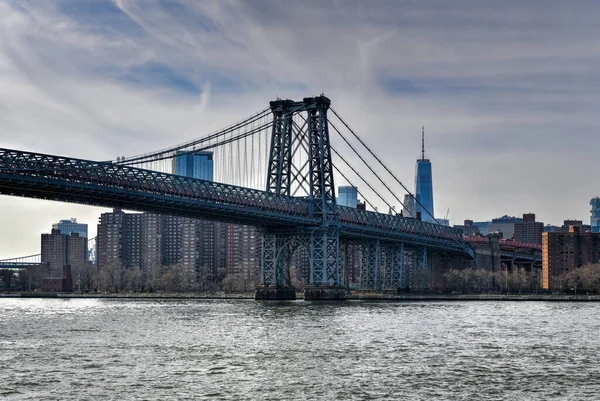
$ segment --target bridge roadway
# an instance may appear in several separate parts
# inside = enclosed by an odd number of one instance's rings
[[[306,198],[276,195],[264,191],[141,169],[108,162],[93,161],[0,148],[0,194],[84,204],[207,219],[277,229],[309,230],[319,228],[323,221],[319,217],[311,215],[311,200]],[[366,239],[370,238],[393,242],[402,242],[409,246],[426,246],[430,249],[473,256],[472,250],[463,242],[460,230],[445,226],[419,221],[415,219],[338,206],[340,238]]]

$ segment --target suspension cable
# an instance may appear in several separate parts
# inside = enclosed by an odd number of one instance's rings
[[[364,159],[358,152],[355,148],[345,137],[331,121],[329,121],[329,125],[333,128],[344,141],[353,151],[381,183],[392,195],[402,206],[404,209],[408,210],[405,206],[403,202],[398,198],[392,190],[382,179],[374,170]],[[409,210],[409,214],[413,215],[411,214]]]
[[[334,169],[348,182],[348,184],[356,188],[357,192],[370,207],[374,210],[376,210],[376,208],[364,195],[362,192],[357,189],[359,188],[355,186],[340,169],[337,168],[337,166],[333,165]]]
[[[153,152],[125,158],[126,163],[135,162],[143,162],[144,160],[151,159],[157,156],[162,156],[165,154],[170,153],[206,142],[224,135],[257,120],[258,120],[265,116],[270,111],[270,107],[257,113],[226,128],[203,137],[172,147]]]
[[[383,202],[391,209],[393,209],[392,205],[387,202],[373,187],[370,183],[359,174],[338,152],[331,146],[330,146],[332,151],[362,180]]]
[[[334,109],[330,108],[333,113],[345,126],[353,135],[367,150],[384,168],[404,189],[415,201],[437,224],[440,224],[438,220],[432,215],[430,211],[426,209],[422,203],[417,199],[397,177],[365,143],[351,128],[338,114]]]

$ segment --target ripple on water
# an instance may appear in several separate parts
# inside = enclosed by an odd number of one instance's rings
[[[263,303],[248,301],[174,301],[18,299],[5,298],[0,301],[0,398],[20,400],[55,399],[118,399],[143,400],[184,399],[273,399],[350,399],[354,400],[393,399],[427,400],[578,399],[596,400],[600,388],[600,340],[596,318],[598,306],[594,304],[459,302],[333,303],[322,304],[301,302]]]

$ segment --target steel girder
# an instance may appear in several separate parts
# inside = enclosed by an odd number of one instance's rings
[[[267,192],[282,195],[291,196],[292,172],[292,154],[293,124],[294,102],[290,100],[279,100],[270,103],[273,116],[273,122],[269,162],[269,168],[267,180]]]
[[[416,247],[405,250],[407,259],[405,262],[408,268],[408,287],[412,290],[426,290],[428,287],[428,268],[427,247]]]
[[[299,246],[304,246],[308,248],[308,236],[304,235],[287,234],[268,232],[264,232],[262,239],[262,248],[260,284],[264,286],[268,286],[287,287],[291,286],[290,273],[289,271],[293,254]]]
[[[404,260],[404,243],[396,244],[389,245],[384,248],[385,264],[384,283],[383,288],[389,290],[395,290],[406,287],[406,280]]]
[[[361,289],[381,290],[380,282],[381,258],[380,240],[373,240],[363,243],[363,264],[361,274]]]
[[[276,195],[257,190],[141,169],[105,162],[99,162],[10,150],[0,149],[0,192],[5,194],[104,206],[208,218],[263,226],[318,224],[309,214],[309,202],[305,199]]]
[[[248,224],[257,226],[322,227],[323,220],[311,214],[311,203],[308,198],[284,196],[257,190],[168,174],[105,162],[92,161],[14,150],[0,149],[0,193],[4,194],[93,205],[203,218]],[[472,251],[463,243],[460,230],[407,218],[338,206],[336,210],[339,220],[339,235],[345,238],[363,239],[374,238],[403,242],[408,245],[424,245],[430,248],[471,255]]]

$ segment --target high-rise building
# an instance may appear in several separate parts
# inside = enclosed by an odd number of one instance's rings
[[[70,265],[78,268],[83,266],[87,260],[87,238],[80,237],[78,233],[74,232],[69,235],[63,234],[57,229],[52,229],[51,234],[41,234],[41,263],[48,265],[52,272],[61,272],[64,265]]]
[[[486,235],[489,233],[488,228],[488,227],[491,222],[489,221],[482,221],[478,222],[472,222],[474,223],[472,224],[478,228],[481,235]]]
[[[186,152],[178,151],[173,161],[173,173],[177,175],[206,180],[213,181],[213,152],[209,151],[202,151]]]
[[[525,243],[529,243],[541,245],[542,243],[542,234],[544,230],[544,224],[541,222],[535,222],[535,214],[531,213],[527,214],[523,214],[523,218],[521,222],[514,223],[514,240],[520,242]]]
[[[412,194],[405,194],[404,197],[403,207],[402,211],[403,217],[415,217],[415,200]]]
[[[252,279],[256,277],[258,273],[260,263],[261,241],[260,233],[256,227],[230,224],[227,228],[227,254],[226,271],[228,275],[230,274],[242,277],[246,279]]]
[[[590,203],[591,207],[592,205],[590,222],[591,230],[592,232],[596,233],[600,232],[600,197],[595,197],[591,199]]]
[[[542,287],[545,289],[553,289],[563,287],[566,273],[587,264],[600,262],[600,233],[584,232],[580,232],[580,226],[570,226],[569,232],[544,232],[542,235]]]
[[[420,213],[421,219],[424,221],[434,221],[434,204],[433,195],[432,172],[432,168],[430,160],[425,158],[424,141],[424,127],[422,130],[422,151],[421,158],[417,160],[416,166],[415,183],[415,197],[417,201],[415,205],[415,216]]]
[[[359,203],[357,187],[351,186],[338,186],[338,192],[337,205],[351,207],[355,208],[358,203]]]
[[[504,216],[497,218],[492,219],[492,222],[488,224],[487,231],[488,229],[488,233],[496,232],[501,233],[501,237],[505,239],[509,239],[513,238],[515,230],[515,223],[522,223],[524,219],[512,216],[504,215]]]
[[[79,237],[88,238],[88,228],[87,224],[77,223],[77,218],[72,218],[68,220],[60,220],[59,223],[55,223],[52,225],[52,229],[56,229],[60,230],[61,234],[69,235],[74,232],[79,234]]]
[[[569,232],[571,227],[573,226],[578,227],[579,232],[590,232],[591,230],[591,226],[589,225],[583,224],[582,220],[567,219],[569,220],[564,220],[563,224],[560,229],[561,232]]]

